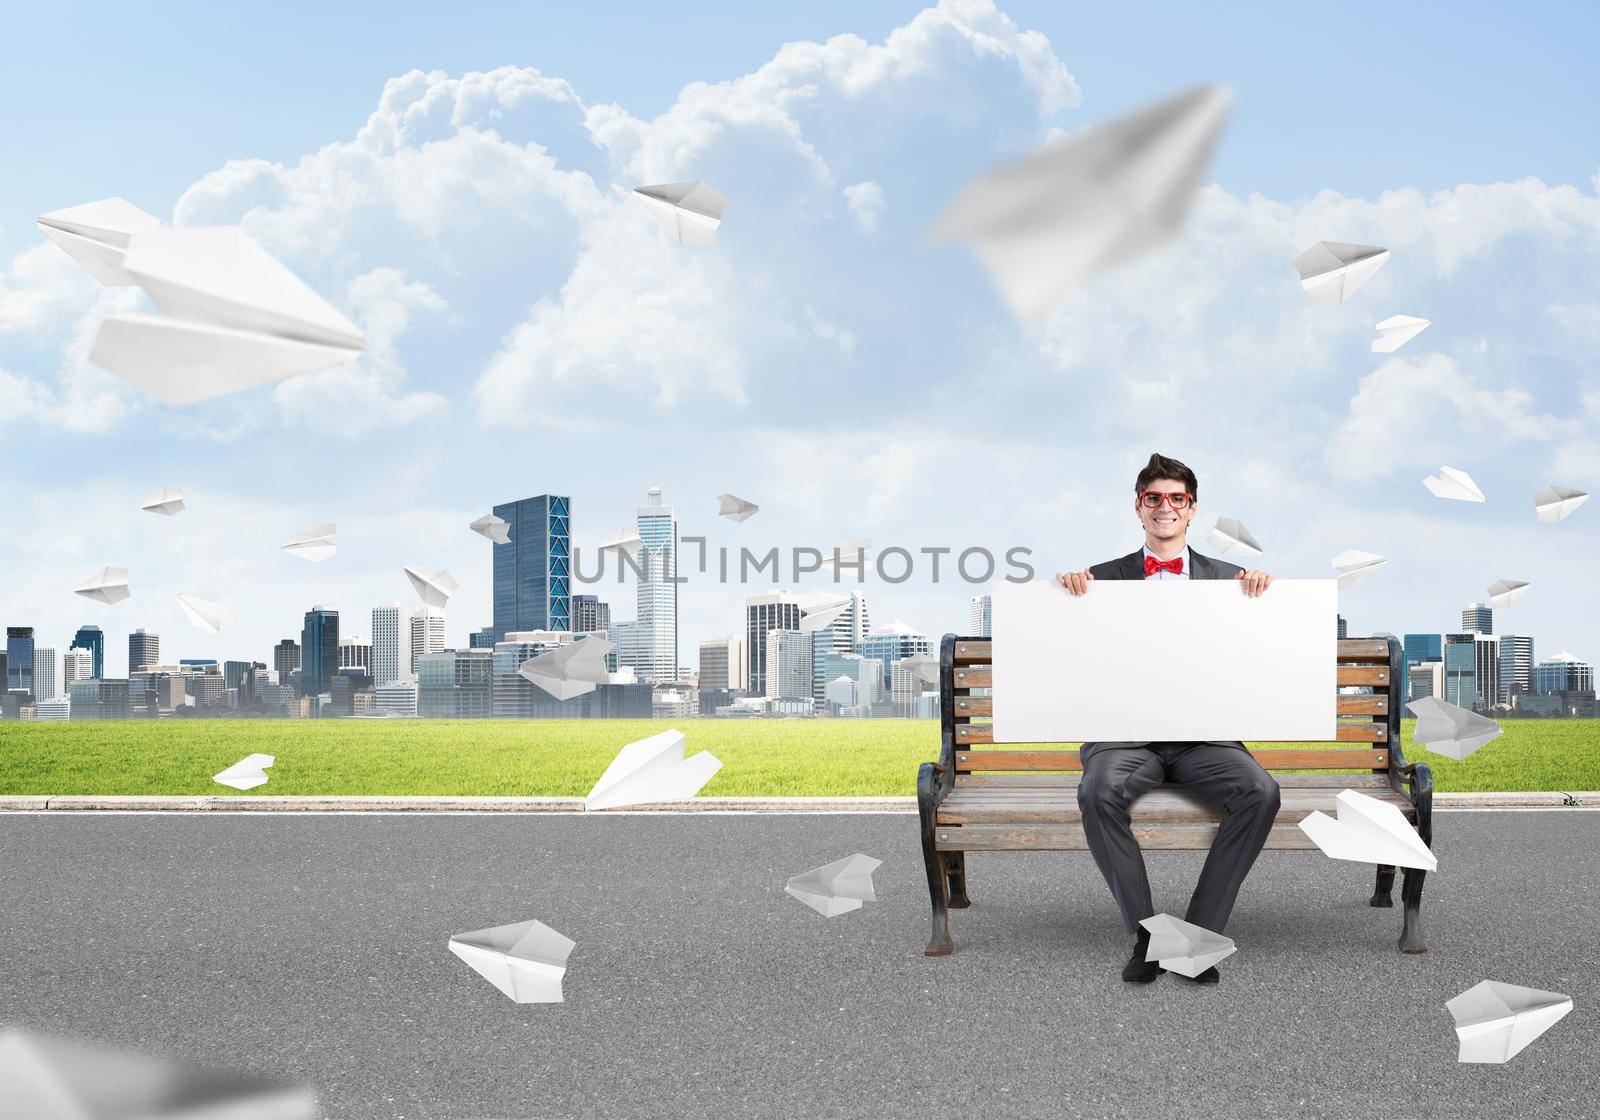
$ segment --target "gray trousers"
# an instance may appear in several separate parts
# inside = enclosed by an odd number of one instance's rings
[[[1156,913],[1141,851],[1130,825],[1129,806],[1161,781],[1181,784],[1219,805],[1226,813],[1207,857],[1183,920],[1222,933],[1243,881],[1265,843],[1280,805],[1279,785],[1242,746],[1201,743],[1101,744],[1083,745],[1084,770],[1077,794],[1090,851],[1119,907],[1127,933],[1137,932],[1138,922]]]

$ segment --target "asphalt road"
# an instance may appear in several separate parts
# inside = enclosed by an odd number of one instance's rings
[[[722,1117],[1427,1117],[1600,1116],[1598,814],[1497,812],[1442,815],[1422,912],[1431,954],[1406,958],[1396,948],[1401,909],[1369,909],[1370,871],[1311,853],[1265,853],[1246,884],[1227,932],[1241,945],[1214,989],[1168,977],[1138,989],[1117,978],[1130,944],[1086,852],[969,856],[973,909],[953,914],[956,955],[924,959],[928,905],[913,818],[901,815],[301,816],[41,814],[0,815],[0,1022],[311,1081],[331,1118]],[[1577,1009],[1506,1066],[1460,1065],[1445,1000],[1487,977],[1571,994]],[[575,939],[561,1005],[515,1005],[446,950],[449,934],[534,917]],[[880,858],[877,904],[826,920],[782,893],[787,877],[858,850]],[[1201,861],[1194,853],[1148,856],[1158,906],[1180,914]]]

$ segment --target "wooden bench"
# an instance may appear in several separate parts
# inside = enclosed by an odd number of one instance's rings
[[[940,649],[941,747],[939,762],[921,765],[917,786],[923,849],[932,903],[932,935],[925,955],[944,956],[953,952],[947,911],[970,906],[965,862],[967,852],[1087,850],[1076,792],[1082,767],[1076,750],[992,749],[992,740],[992,680],[990,640],[952,636],[944,636]],[[1369,637],[1337,642],[1337,742],[1350,747],[1253,750],[1256,760],[1274,774],[1282,791],[1281,806],[1265,846],[1269,849],[1318,850],[1295,823],[1317,809],[1334,816],[1337,794],[1349,788],[1396,805],[1431,846],[1432,773],[1426,763],[1407,765],[1401,751],[1400,716],[1403,703],[1392,690],[1401,680],[1401,647],[1395,636]],[[1143,850],[1208,850],[1223,814],[1219,807],[1173,785],[1160,785],[1130,806],[1134,834]],[[1425,953],[1418,911],[1425,871],[1406,868],[1401,892],[1404,911],[1399,950],[1412,954]],[[1370,907],[1391,907],[1396,867],[1379,865]],[[1357,769],[1359,774],[1325,772]]]

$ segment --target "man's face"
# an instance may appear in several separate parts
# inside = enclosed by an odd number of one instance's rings
[[[1135,510],[1149,536],[1157,540],[1170,540],[1183,537],[1194,515],[1195,502],[1190,501],[1185,509],[1174,509],[1170,499],[1164,499],[1154,508],[1150,508],[1141,496],[1136,496],[1134,500]],[[1157,479],[1146,487],[1145,494],[1183,494],[1187,492],[1185,485],[1177,480]]]

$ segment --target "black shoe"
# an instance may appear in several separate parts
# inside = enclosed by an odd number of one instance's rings
[[[1141,929],[1137,937],[1133,953],[1128,962],[1122,969],[1122,978],[1125,982],[1145,984],[1153,982],[1162,970],[1157,961],[1146,961],[1145,958],[1151,936],[1148,930]]]
[[[1183,978],[1193,983],[1203,985],[1215,985],[1219,983],[1220,974],[1216,966],[1212,966],[1193,977],[1183,976]]]

